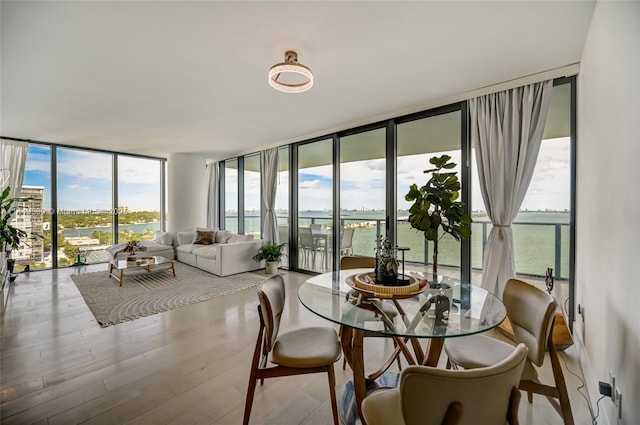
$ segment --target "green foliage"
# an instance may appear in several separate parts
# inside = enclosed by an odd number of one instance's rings
[[[470,225],[472,221],[471,217],[464,212],[464,203],[457,201],[461,187],[457,172],[450,172],[442,171],[453,169],[456,165],[448,154],[437,157],[432,157],[429,161],[435,168],[428,169],[423,173],[431,173],[431,177],[425,185],[419,188],[414,183],[410,187],[409,192],[404,199],[413,203],[409,210],[409,222],[412,227],[423,232],[426,239],[434,242],[434,274],[437,274],[437,245],[441,237],[438,231],[441,227],[444,233],[448,233],[458,241],[469,238],[471,234]]]
[[[268,262],[279,262],[284,254],[283,249],[286,243],[282,243],[280,244],[265,244],[259,249],[257,254],[252,258],[256,261],[260,261],[264,260]]]
[[[12,249],[18,249],[22,239],[26,239],[28,236],[26,232],[9,224],[9,222],[15,213],[15,209],[14,204],[20,202],[28,201],[30,198],[9,198],[10,191],[10,187],[6,187],[0,196],[0,247],[4,247],[5,251],[9,251]]]

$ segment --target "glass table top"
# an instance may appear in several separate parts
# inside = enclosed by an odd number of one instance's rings
[[[371,272],[371,269],[355,269],[312,276],[299,287],[298,296],[302,304],[311,311],[328,320],[351,328],[391,335],[419,338],[443,338],[469,335],[486,331],[500,324],[506,317],[505,305],[495,296],[482,288],[450,278],[440,277],[439,282],[444,289],[433,289],[427,288],[420,294],[412,297],[399,299],[355,298],[356,293],[346,280],[357,274]],[[431,283],[431,276],[409,271],[405,273],[418,279],[427,278]]]

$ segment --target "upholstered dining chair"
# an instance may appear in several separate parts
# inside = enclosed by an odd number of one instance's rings
[[[248,425],[250,417],[256,384],[259,379],[263,385],[265,378],[315,373],[327,373],[334,424],[338,425],[338,418],[335,388],[335,377],[333,364],[341,357],[341,348],[336,331],[332,328],[326,327],[310,327],[298,329],[279,335],[280,324],[285,302],[285,287],[283,277],[277,274],[261,283],[258,289],[260,327],[252,361],[249,383],[246,399],[243,424]]]
[[[377,390],[363,400],[362,412],[367,425],[452,425],[503,424],[518,425],[517,415],[520,396],[517,386],[522,372],[528,349],[524,344],[519,344],[507,357],[492,366],[470,370],[451,370],[434,368],[426,366],[409,366],[401,374],[398,388]]]
[[[564,378],[555,345],[551,333],[557,304],[551,295],[527,283],[517,279],[510,279],[504,288],[503,299],[513,331],[515,342],[528,345],[528,355],[519,384],[519,389],[527,392],[529,402],[532,403],[532,394],[537,393],[545,396],[562,417],[565,425],[573,425],[574,422]],[[513,345],[485,335],[474,335],[470,337],[447,339],[443,345],[449,362],[454,368],[460,366],[466,369],[484,367],[498,362],[510,354],[513,349]],[[543,385],[538,378],[538,372],[534,366],[542,367],[545,359],[545,350],[548,350],[555,386]]]

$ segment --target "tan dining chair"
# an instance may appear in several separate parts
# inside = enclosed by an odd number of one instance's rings
[[[574,422],[565,381],[551,332],[556,309],[556,302],[551,295],[527,283],[517,279],[510,279],[504,288],[503,299],[513,331],[515,342],[526,344],[529,350],[519,385],[520,390],[527,391],[529,403],[532,403],[532,394],[537,393],[545,396],[562,417],[565,425],[573,425]],[[444,348],[452,367],[461,367],[468,369],[483,367],[496,363],[510,354],[513,349],[513,345],[485,335],[474,335],[470,337],[447,339],[444,344]],[[536,367],[542,367],[545,360],[545,350],[548,350],[554,381],[553,386],[543,384],[539,381]]]
[[[353,250],[352,245],[353,241],[353,237],[355,229],[347,227],[342,231],[341,235],[340,244],[340,248],[341,254],[349,255],[353,255]]]
[[[374,392],[363,400],[362,411],[365,421],[369,425],[451,425],[504,424],[517,425],[520,394],[517,388],[526,358],[528,349],[524,344],[519,344],[505,359],[491,366],[470,370],[451,370],[434,368],[426,366],[409,366],[401,374],[398,388],[382,389]]]
[[[259,300],[258,310],[260,321],[260,326],[253,357],[246,399],[243,424],[248,425],[257,381],[261,380],[261,386],[266,378],[315,373],[327,373],[334,424],[338,425],[338,418],[335,388],[335,377],[333,364],[341,358],[341,348],[336,331],[332,328],[326,327],[310,327],[298,329],[279,335],[280,323],[285,304],[285,287],[283,277],[278,274],[262,282],[257,291]]]

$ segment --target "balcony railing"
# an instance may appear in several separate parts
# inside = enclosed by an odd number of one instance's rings
[[[516,257],[516,266],[518,275],[544,277],[547,268],[552,266],[555,279],[568,279],[569,267],[569,223],[517,221],[512,224]],[[363,218],[352,218],[344,217],[340,219],[341,226],[351,227],[355,228],[352,246],[354,255],[374,256],[376,236],[382,234],[384,227],[384,219],[379,217]],[[397,224],[397,244],[404,246],[409,246],[410,250],[405,255],[406,261],[430,265],[432,257],[432,247],[422,234],[411,227],[406,219],[398,219]],[[492,224],[486,221],[475,221],[472,225],[471,250],[473,270],[481,270],[485,244]],[[446,234],[439,244],[439,265],[451,267],[460,267],[460,256],[459,243]],[[298,223],[302,227],[312,224],[320,224],[329,228],[332,222],[331,217],[301,216]],[[278,216],[279,223],[285,224],[289,218]]]

